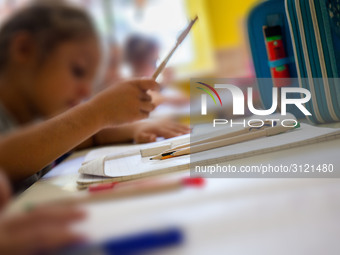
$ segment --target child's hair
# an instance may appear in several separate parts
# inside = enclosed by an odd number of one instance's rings
[[[14,36],[20,32],[26,32],[30,34],[35,42],[40,52],[38,54],[41,61],[58,45],[64,41],[88,38],[92,36],[96,37],[97,35],[95,27],[86,12],[74,6],[69,5],[62,1],[48,1],[37,1],[27,6],[13,14],[2,26],[0,30],[0,71],[3,71],[5,65],[7,64],[10,44]]]

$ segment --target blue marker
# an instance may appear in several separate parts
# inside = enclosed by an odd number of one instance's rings
[[[153,251],[160,249],[179,245],[183,243],[183,235],[182,231],[178,228],[173,227],[168,229],[155,231],[150,231],[137,234],[130,236],[123,237],[118,239],[108,240],[101,244],[89,244],[73,246],[66,249],[56,254],[69,255],[98,255],[96,254],[111,255],[115,254],[121,255],[130,254],[128,255],[136,254],[140,254]]]

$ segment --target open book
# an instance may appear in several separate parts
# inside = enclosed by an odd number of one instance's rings
[[[128,147],[130,149],[115,151],[118,147],[108,147],[104,149],[99,149],[91,151],[86,157],[82,166],[79,170],[80,175],[78,181],[78,186],[86,186],[92,183],[132,180],[153,175],[188,169],[191,163],[206,165],[225,162],[233,160],[262,154],[320,142],[340,138],[340,129],[326,128],[317,127],[302,123],[300,128],[288,132],[273,136],[261,138],[227,146],[213,149],[196,153],[194,157],[190,157],[190,155],[185,155],[164,160],[149,160],[150,157],[172,147],[189,142],[189,135],[182,136],[143,146],[136,145]],[[221,130],[218,132],[214,131],[214,135],[218,135],[227,130]],[[211,137],[212,133],[200,135],[203,136]],[[236,129],[228,129],[228,132],[232,132]]]

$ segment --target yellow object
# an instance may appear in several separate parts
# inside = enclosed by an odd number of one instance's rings
[[[176,70],[179,75],[186,74],[185,76],[195,77],[214,72],[215,68],[214,53],[219,49],[235,47],[239,47],[244,39],[244,30],[246,23],[246,17],[248,13],[258,0],[243,0],[239,1],[231,0],[185,0],[188,17],[192,18],[198,15],[199,19],[192,31],[192,36],[194,44],[195,59],[192,63],[183,65],[176,66]]]
[[[244,29],[246,25],[246,16],[250,10],[258,0],[243,0],[239,1],[231,0],[205,0],[206,10],[210,25],[209,26],[211,32],[213,47],[216,49],[239,46],[243,37]]]

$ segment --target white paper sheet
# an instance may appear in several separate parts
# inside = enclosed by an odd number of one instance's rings
[[[121,154],[114,154],[98,158],[86,164],[79,169],[79,173],[94,175],[103,176],[112,178],[134,179],[156,174],[181,170],[189,168],[190,161],[204,165],[228,161],[232,160],[291,148],[338,138],[340,137],[340,129],[322,128],[317,127],[306,124],[301,124],[301,128],[289,132],[274,136],[262,138],[228,146],[214,149],[193,154],[162,160],[150,160],[146,157],[142,158],[138,152],[123,156]],[[80,185],[85,180],[79,180]]]

